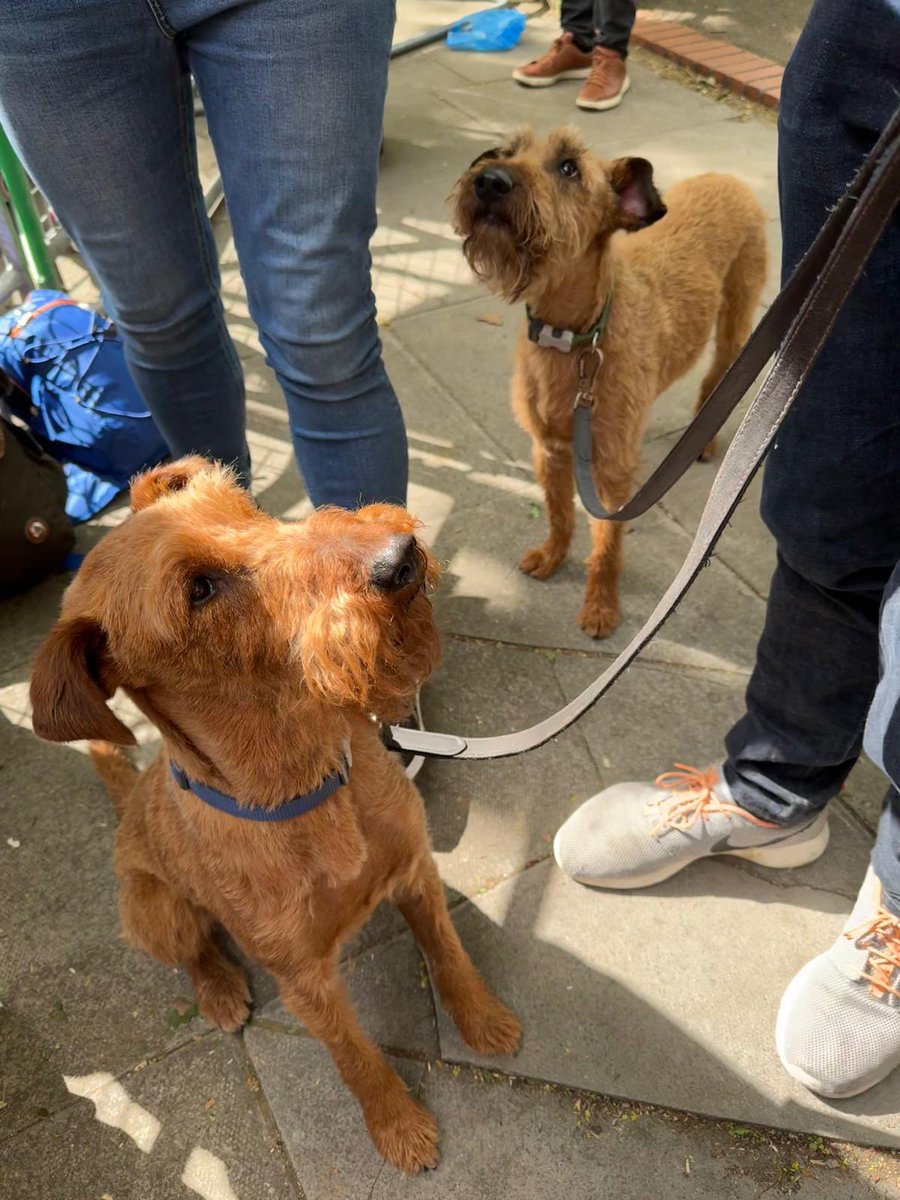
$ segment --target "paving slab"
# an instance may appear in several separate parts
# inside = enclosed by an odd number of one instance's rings
[[[388,943],[363,948],[343,960],[341,973],[360,1022],[367,1035],[378,1044],[396,1048],[423,1057],[436,1057],[439,1052],[435,1014],[425,964],[413,938],[406,935],[407,927],[398,914],[399,928]],[[254,1014],[251,1030],[255,1033],[276,1027],[307,1037],[304,1026],[275,999]]]
[[[58,610],[60,598],[69,578],[67,574],[56,574],[46,578],[28,592],[3,600],[3,618],[0,622],[0,666],[4,671],[18,665],[28,665]]]
[[[865,1163],[808,1139],[786,1139],[740,1126],[707,1123],[641,1106],[623,1105],[581,1093],[458,1066],[390,1060],[410,1087],[436,1116],[441,1132],[441,1160],[436,1170],[414,1178],[403,1177],[377,1157],[368,1140],[358,1108],[318,1042],[255,1032],[249,1040],[250,1052],[307,1200],[376,1200],[439,1195],[447,1200],[529,1200],[566,1193],[591,1199],[646,1200],[664,1195],[675,1200],[754,1200],[762,1194],[787,1192],[820,1200],[866,1200],[895,1195],[896,1166],[887,1156],[869,1156]],[[868,1166],[878,1170],[876,1179],[866,1178]]]
[[[524,1075],[698,1113],[896,1148],[900,1145],[900,1079],[895,1075],[858,1100],[826,1104],[787,1077],[775,1055],[773,1033],[778,1003],[785,986],[800,967],[834,940],[851,906],[846,898],[809,886],[782,886],[730,864],[706,860],[653,889],[634,893],[603,892],[578,886],[549,862],[540,864],[456,910],[455,919],[462,938],[490,983],[521,1017],[526,1033],[514,1069]],[[439,1014],[442,1058],[464,1062],[478,1061],[443,1015]]]
[[[585,574],[582,561],[589,549],[586,521],[582,521],[569,558],[549,581],[537,581],[519,572],[518,559],[526,549],[544,540],[543,518],[536,502],[500,497],[446,525],[437,547],[448,563],[436,606],[444,628],[449,632],[540,646],[619,652],[636,633],[681,566],[692,538],[660,509],[646,514],[625,536],[624,567],[620,583],[622,623],[610,637],[599,642],[589,638],[576,624],[584,596]],[[699,648],[729,670],[746,670],[752,664],[763,617],[762,601],[721,563],[713,560],[666,626],[665,636],[656,641],[648,657],[659,658]],[[472,529],[475,521],[483,532],[477,543],[473,542]]]
[[[629,68],[631,87],[627,101],[618,109],[599,114],[587,112],[576,107],[575,100],[580,84],[574,81],[546,89],[523,88],[511,78],[512,69],[529,56],[526,52],[511,59],[502,77],[489,82],[478,82],[477,86],[457,86],[446,93],[446,100],[473,118],[478,114],[488,114],[492,128],[507,132],[527,124],[542,134],[562,124],[572,125],[580,130],[588,145],[603,157],[617,157],[623,138],[639,145],[647,137],[657,138],[671,131],[704,128],[712,124],[737,122],[736,114],[725,105],[717,105],[687,88],[673,89],[671,83],[644,66],[632,64]],[[547,49],[553,33],[549,30],[547,36],[533,45],[539,54]],[[442,57],[435,55],[440,62],[446,62],[446,50]]]
[[[146,1064],[116,1080],[111,1075],[103,1088],[102,1078],[93,1080],[98,1104],[66,1093],[69,1103],[55,1115],[37,1120],[16,1137],[0,1143],[0,1194],[12,1200],[175,1200],[198,1194],[209,1200],[298,1200],[295,1176],[262,1100],[260,1085],[239,1038],[215,1035],[192,1042],[157,1062]],[[94,1113],[101,1111],[118,1124],[101,1124]]]
[[[289,1036],[283,1033],[250,1028],[245,1035],[247,1049],[295,1171],[306,1200],[368,1200],[383,1173],[392,1189],[408,1187],[404,1177],[385,1164],[369,1141],[359,1107],[340,1078],[326,1049],[315,1039]],[[424,1062],[390,1057],[391,1064],[414,1095],[418,1095],[428,1066]],[[398,1195],[397,1190],[388,1190],[387,1195]]]
[[[165,1053],[207,1026],[189,1016],[191,996],[187,977],[127,948],[120,939],[112,856],[114,820],[107,797],[83,752],[39,742],[28,729],[23,694],[28,684],[16,668],[0,678],[0,1010],[0,1139],[57,1110],[69,1100],[62,1081],[63,1074],[83,1075],[101,1069],[118,1073],[149,1057]]]
[[[733,44],[785,64],[805,23],[811,5],[809,0],[785,0],[776,6],[754,0],[737,5],[720,0],[695,0],[688,10],[675,12],[674,19],[709,36],[725,38]],[[658,9],[648,10],[659,14]]]
[[[585,799],[599,787],[598,772],[580,729],[574,729],[561,743],[549,745],[519,759],[480,763],[430,761],[425,764],[418,781],[426,806],[431,836],[442,875],[448,887],[468,896],[486,890],[530,863],[547,856],[556,828],[568,815],[575,799]],[[422,698],[428,727],[471,735],[499,733],[530,724],[562,705],[564,695],[549,655],[534,651],[451,640],[447,645],[444,665]]]

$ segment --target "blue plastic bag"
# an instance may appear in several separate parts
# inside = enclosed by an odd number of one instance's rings
[[[456,23],[448,32],[446,41],[449,48],[460,51],[504,51],[515,47],[520,40],[526,24],[526,16],[514,9],[490,9],[479,12]]]
[[[111,322],[88,307],[77,304],[61,292],[47,289],[32,291],[22,305],[0,317],[0,372],[14,385],[6,401],[15,415],[25,422],[46,451],[63,464],[68,488],[66,512],[75,523],[95,515],[127,487],[131,476],[167,458],[169,451],[135,386],[125,363],[123,347]]]

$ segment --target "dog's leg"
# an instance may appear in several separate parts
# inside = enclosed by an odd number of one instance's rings
[[[760,228],[753,231],[747,239],[729,270],[724,281],[716,325],[714,358],[711,367],[703,380],[695,412],[702,407],[742,348],[753,327],[755,311],[765,282],[767,259],[767,252],[764,230]],[[707,461],[714,456],[717,440],[713,438],[699,455],[699,461]]]
[[[592,550],[586,562],[588,571],[585,598],[578,620],[580,627],[593,638],[603,638],[609,636],[619,624],[621,617],[619,601],[619,579],[622,563],[623,524],[616,522],[591,520]],[[594,471],[595,485],[605,507],[611,511],[625,503],[631,491],[631,476],[609,478],[608,473],[604,479],[603,463]]]
[[[249,1017],[250,993],[245,972],[223,954],[213,940],[211,919],[205,911],[174,894],[164,882],[146,872],[130,871],[120,877],[119,904],[123,932],[127,940],[165,964],[184,967],[191,978],[199,1010],[210,1023],[226,1032],[236,1032]]]
[[[518,1020],[489,990],[475,968],[462,945],[450,918],[441,882],[430,855],[426,865],[408,891],[396,895],[394,899],[428,959],[441,1000],[468,1045],[482,1055],[515,1054],[521,1037],[521,1026]]]
[[[541,440],[534,438],[532,446],[535,474],[543,490],[550,534],[542,545],[526,552],[520,563],[521,570],[538,579],[546,579],[555,572],[566,556],[573,536],[575,521],[573,464],[571,447],[568,443],[555,439]]]
[[[320,963],[312,968],[307,964],[292,977],[279,977],[282,1002],[328,1049],[342,1077],[359,1102],[371,1138],[378,1152],[396,1167],[410,1174],[437,1165],[438,1129],[433,1116],[410,1096],[402,1080],[388,1065],[380,1051],[366,1036],[359,1025],[336,968],[332,964]]]

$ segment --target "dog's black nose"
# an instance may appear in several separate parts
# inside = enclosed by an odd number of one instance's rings
[[[501,166],[490,166],[477,175],[474,180],[474,187],[476,194],[480,200],[486,203],[491,203],[503,199],[512,189],[514,185],[514,180],[511,174]]]
[[[411,585],[418,579],[421,567],[415,538],[411,535],[394,535],[385,549],[373,562],[370,571],[371,582],[382,591],[398,591]]]

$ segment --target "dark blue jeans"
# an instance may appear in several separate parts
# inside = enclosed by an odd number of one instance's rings
[[[376,500],[406,501],[407,441],[400,409],[382,363],[370,278],[369,240],[375,227],[375,188],[394,11],[390,0],[30,0],[0,4],[0,119],[33,177],[50,200],[102,286],[105,304],[121,332],[131,372],[174,455],[196,452],[233,464],[249,479],[243,375],[220,302],[217,255],[197,176],[191,74],[200,89],[221,173],[251,315],[286,399],[296,457],[313,503],[347,506]]]
[[[624,58],[627,56],[629,41],[636,14],[635,0],[563,0],[561,12],[561,25],[564,30],[571,33],[576,44],[585,52],[590,52],[596,44],[614,50]]]
[[[725,775],[738,802],[758,816],[787,823],[824,806],[839,790],[861,751],[863,730],[878,680],[878,620],[886,588],[900,554],[900,222],[895,213],[779,434],[765,468],[761,515],[777,541],[778,557],[755,667],[748,687],[746,714],[727,736]],[[900,0],[816,0],[784,76],[779,124],[779,178],[783,239],[782,275],[786,278],[812,241],[828,213],[897,106],[900,93]],[[900,866],[895,858],[893,887],[900,897]]]

